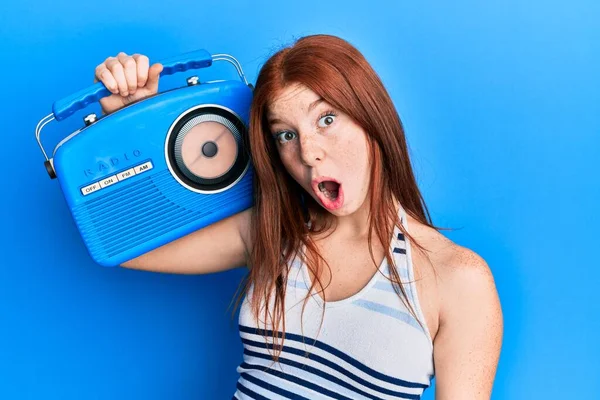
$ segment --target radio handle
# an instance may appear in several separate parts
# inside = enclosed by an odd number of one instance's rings
[[[103,98],[112,94],[101,81],[91,86],[67,97],[55,102],[52,107],[53,113],[47,115],[38,122],[35,131],[36,140],[44,156],[46,168],[52,179],[56,177],[53,168],[51,159],[49,159],[40,138],[42,130],[47,124],[54,120],[59,121],[65,119],[77,111]],[[202,49],[162,60],[163,70],[160,76],[168,75],[194,68],[202,68],[211,66],[214,61],[226,61],[232,64],[236,69],[242,81],[253,90],[253,85],[248,83],[241,66],[237,59],[228,54],[215,54],[211,55],[205,50]]]
[[[97,82],[91,86],[59,100],[54,103],[52,109],[54,117],[57,121],[63,120],[79,110],[112,94],[105,86],[102,82]],[[171,75],[177,72],[182,72],[191,69],[205,68],[211,66],[213,61],[213,56],[204,49],[201,49],[165,59],[159,62],[163,65],[163,70],[159,76]]]

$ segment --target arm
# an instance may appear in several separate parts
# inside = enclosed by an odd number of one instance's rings
[[[246,265],[247,261],[246,256],[250,250],[251,245],[250,228],[251,208],[173,241],[122,264],[123,267],[159,272],[186,274],[202,274],[222,271]]]
[[[446,271],[441,288],[440,328],[434,342],[434,355],[436,375],[436,400],[467,400],[490,399],[502,343],[503,329],[503,318],[499,299],[492,274],[486,262],[475,253],[465,248],[459,248]]]

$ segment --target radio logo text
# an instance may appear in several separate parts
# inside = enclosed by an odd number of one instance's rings
[[[141,156],[141,151],[136,149],[131,152],[127,152],[122,154],[118,156],[111,157],[106,161],[99,161],[92,167],[84,169],[83,171],[86,177],[91,177],[104,174],[110,169],[118,166],[122,163],[132,160]]]

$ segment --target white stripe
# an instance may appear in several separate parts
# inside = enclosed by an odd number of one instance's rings
[[[331,397],[325,395],[291,381],[260,370],[252,369],[247,370],[240,367],[238,367],[238,372],[248,372],[262,381],[270,384],[278,388],[309,399],[330,399]],[[253,359],[257,361],[249,362],[247,357],[245,355],[244,359],[248,364],[259,365],[263,367],[268,367],[276,371],[288,373],[289,366],[276,363],[275,364],[269,360]],[[282,397],[274,393],[273,396],[277,396]],[[269,395],[265,395],[270,399]]]

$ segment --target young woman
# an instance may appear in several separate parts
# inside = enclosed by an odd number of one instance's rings
[[[360,52],[349,43],[332,35],[307,36],[274,54],[261,69],[254,92],[249,129],[250,150],[255,171],[255,207],[124,263],[123,267],[175,273],[198,274],[221,271],[246,265],[250,268],[240,312],[240,334],[244,347],[244,362],[237,368],[240,375],[234,399],[297,398],[386,399],[398,398],[417,399],[436,376],[436,400],[490,399],[502,342],[503,318],[494,280],[486,262],[474,252],[451,242],[433,225],[413,174],[401,121],[382,82]],[[106,114],[157,92],[161,64],[150,65],[147,56],[119,53],[96,67],[96,77],[114,94],[100,101]]]

